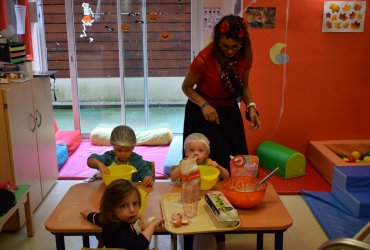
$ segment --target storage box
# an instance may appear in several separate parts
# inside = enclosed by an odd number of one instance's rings
[[[308,159],[316,170],[331,184],[333,175],[333,168],[336,166],[342,166],[346,167],[351,166],[370,166],[370,163],[347,163],[342,160],[339,155],[345,152],[349,155],[352,151],[356,150],[360,152],[365,152],[370,151],[370,140],[329,140],[327,141],[312,141],[309,143],[307,155]]]
[[[0,61],[8,62],[17,64],[18,63],[22,63],[26,61],[26,51],[25,44],[21,42],[14,42],[12,43],[0,44]]]
[[[306,162],[305,158],[303,154],[294,150],[272,141],[264,141],[259,145],[257,150],[257,154],[259,158],[259,165],[269,170],[274,170],[279,165],[278,175],[284,178],[291,178],[301,176],[305,174],[305,168]]]

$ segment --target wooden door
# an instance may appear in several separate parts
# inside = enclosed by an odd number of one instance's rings
[[[32,80],[32,91],[34,106],[34,111],[36,120],[37,142],[39,165],[42,193],[43,197],[45,197],[55,183],[58,177],[58,172],[56,150],[56,145],[53,121],[52,102],[50,82],[49,77],[37,77]]]

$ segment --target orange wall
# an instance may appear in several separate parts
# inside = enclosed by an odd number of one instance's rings
[[[369,2],[367,2],[364,33],[325,33],[321,31],[324,0],[281,0],[277,1],[269,0],[258,1],[251,6],[276,7],[276,24],[275,29],[250,29],[254,55],[254,61],[250,76],[250,85],[254,99],[257,104],[263,126],[262,130],[252,132],[247,129],[247,140],[250,153],[254,153],[259,144],[265,140],[272,140],[304,153],[310,140],[359,139],[370,139],[370,25]],[[286,65],[273,64],[269,57],[269,50],[277,42],[287,43],[287,48],[281,52],[288,54],[290,59]],[[244,7],[252,1],[244,1]]]

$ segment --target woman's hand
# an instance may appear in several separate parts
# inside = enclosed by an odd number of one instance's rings
[[[202,111],[202,112],[204,116],[207,121],[216,123],[218,126],[220,123],[219,117],[216,110],[216,109],[212,107],[212,106],[208,104],[208,105],[203,108]]]
[[[255,108],[251,107],[248,111],[251,118],[250,124],[249,127],[252,131],[253,130],[260,129],[261,127],[261,123],[259,119],[259,117]]]

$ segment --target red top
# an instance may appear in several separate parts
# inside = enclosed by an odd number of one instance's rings
[[[217,61],[213,56],[211,51],[212,49],[212,44],[210,44],[200,52],[190,65],[190,71],[202,75],[197,84],[196,91],[208,102],[213,106],[230,106],[235,103],[235,99],[229,97],[228,89],[222,84],[221,79],[221,75],[217,68]],[[239,62],[238,72],[241,80],[245,71],[251,69],[252,63],[244,59]]]

